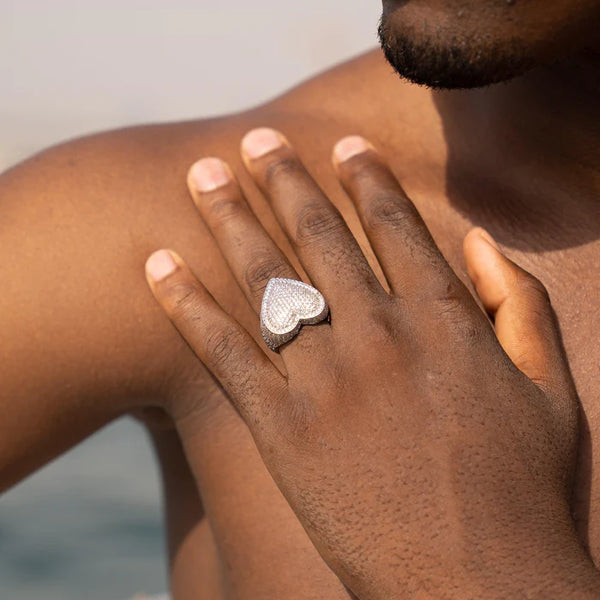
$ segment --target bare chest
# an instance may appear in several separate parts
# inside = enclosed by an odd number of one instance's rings
[[[559,324],[565,350],[581,402],[582,418],[579,454],[573,510],[581,540],[589,549],[597,565],[600,565],[600,468],[600,404],[600,239],[579,246],[541,252],[528,252],[504,246],[503,251],[511,259],[542,281],[548,290]],[[422,212],[438,244],[457,273],[463,281],[468,282],[461,250],[462,239],[471,226],[470,222],[462,217],[445,215],[433,209],[429,212],[426,207]]]

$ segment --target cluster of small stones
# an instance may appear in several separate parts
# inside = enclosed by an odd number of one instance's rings
[[[261,330],[268,347],[275,350],[281,345],[294,337],[303,324],[314,324],[326,319],[328,312],[328,306],[322,294],[313,287],[300,281],[281,278],[273,278],[268,283],[265,289],[261,309]]]

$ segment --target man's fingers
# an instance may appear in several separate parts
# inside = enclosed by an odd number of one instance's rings
[[[425,294],[432,296],[444,295],[449,282],[458,283],[456,276],[438,248],[420,214],[391,171],[373,147],[361,136],[349,136],[337,142],[333,154],[333,162],[340,181],[355,205],[363,226],[391,288],[395,295],[409,297],[418,294],[419,303]],[[465,288],[464,297],[469,297]]]
[[[558,327],[546,289],[536,278],[505,257],[489,234],[481,228],[474,228],[464,239],[464,253],[469,275],[484,306],[493,319],[498,340],[515,365],[533,381],[548,392],[574,397],[574,387],[562,345]]]
[[[229,166],[218,158],[207,158],[197,161],[188,172],[188,185],[195,203],[215,239],[235,278],[255,312],[259,315],[266,285],[273,278],[301,279],[284,255],[253,213]],[[320,360],[313,352],[306,354],[307,346],[313,349],[322,348],[328,327],[305,327],[299,334],[304,343],[299,345],[297,340],[292,344],[283,345],[280,352],[285,361],[298,355],[303,368],[307,368],[309,356]]]
[[[151,255],[146,264],[146,276],[153,293],[173,323],[198,357],[218,380],[244,419],[250,426],[258,420],[263,420],[282,396],[287,382],[244,328],[222,310],[206,289],[190,271],[181,258],[170,250],[159,250]]]
[[[341,215],[308,172],[295,151],[281,133],[268,128],[259,128],[251,131],[244,136],[241,145],[242,158],[253,179],[269,201],[277,218],[285,231],[301,263],[312,282],[325,296],[332,310],[332,324],[339,323],[344,314],[354,316],[353,303],[368,301],[384,292],[355,239]]]
[[[300,279],[294,269],[262,226],[250,208],[237,181],[228,165],[219,159],[210,157],[199,160],[190,169],[188,176],[188,186],[195,203],[216,241],[231,270],[253,309],[259,314],[265,288],[269,280],[274,277]]]

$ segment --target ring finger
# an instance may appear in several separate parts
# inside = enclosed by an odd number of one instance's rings
[[[253,310],[259,315],[266,284],[273,278],[301,279],[278,247],[264,229],[250,208],[237,181],[228,165],[219,159],[210,157],[200,160],[191,167],[188,177],[188,184],[195,203],[208,227],[211,231],[224,257]],[[303,341],[313,344],[313,336],[317,334],[316,329],[323,335],[322,327],[312,328],[302,334]],[[288,345],[281,348],[284,359],[288,351]],[[298,344],[290,344],[290,349]]]

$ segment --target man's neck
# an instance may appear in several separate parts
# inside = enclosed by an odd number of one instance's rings
[[[480,206],[465,207],[493,219],[513,230],[506,243],[515,242],[530,231],[539,238],[531,247],[539,250],[541,242],[547,249],[576,246],[597,237],[600,219],[600,88],[598,81],[600,62],[597,57],[587,56],[572,62],[539,69],[513,81],[478,90],[433,92],[442,121],[448,150],[447,182],[450,201],[465,202],[479,202]],[[479,199],[473,198],[474,188],[479,182],[482,193]]]

